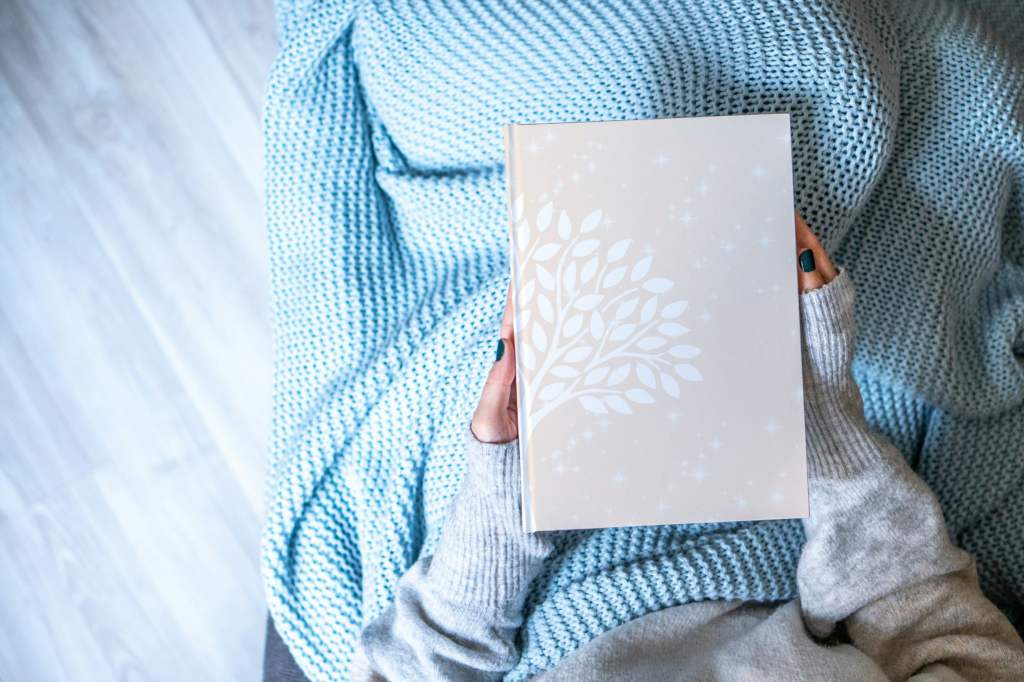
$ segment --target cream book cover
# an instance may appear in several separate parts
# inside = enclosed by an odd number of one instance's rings
[[[807,517],[808,505],[789,115],[782,114],[679,119],[516,125],[505,127],[524,526],[526,531]]]

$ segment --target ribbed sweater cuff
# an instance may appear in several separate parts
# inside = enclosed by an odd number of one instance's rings
[[[813,402],[828,401],[837,389],[846,389],[853,383],[850,370],[854,352],[854,291],[851,279],[844,269],[825,287],[800,295],[802,320],[803,346],[806,397]]]
[[[862,401],[851,371],[855,347],[855,300],[853,283],[844,269],[829,283],[820,289],[800,295],[802,320],[805,405],[805,420],[808,442],[808,462],[812,475],[847,475],[854,471],[877,466],[883,456],[864,420]]]
[[[430,570],[432,582],[453,601],[491,612],[507,612],[521,604],[528,586],[550,549],[550,544],[540,536],[523,532],[521,523],[520,476],[518,441],[502,444],[481,444],[467,429],[467,474],[461,490],[449,510],[441,540]]]
[[[467,472],[465,484],[486,497],[496,512],[495,520],[500,522],[510,530],[521,530],[521,496],[520,491],[521,485],[518,440],[500,444],[483,443],[477,440],[468,427],[466,431],[467,451]]]

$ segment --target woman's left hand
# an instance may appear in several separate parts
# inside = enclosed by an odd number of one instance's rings
[[[518,438],[517,396],[516,391],[516,369],[513,324],[512,287],[510,283],[505,309],[500,329],[500,338],[497,345],[496,358],[485,384],[471,424],[471,431],[478,441],[485,443],[506,443]]]

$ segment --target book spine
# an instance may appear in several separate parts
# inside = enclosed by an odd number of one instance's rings
[[[511,271],[513,319],[518,321],[521,311],[519,301],[519,292],[521,284],[521,267],[516,240],[516,223],[522,216],[524,201],[517,201],[520,197],[519,167],[518,163],[519,153],[515,124],[504,125],[508,218],[509,260]],[[520,459],[522,511],[522,524],[524,532],[534,532],[536,528],[531,506],[529,480],[530,476],[528,419],[524,416],[528,413],[526,402],[527,397],[523,382],[517,380],[518,404],[518,443]],[[517,376],[524,376],[524,367],[522,363],[522,343],[518,330],[513,330],[516,335],[515,342]]]

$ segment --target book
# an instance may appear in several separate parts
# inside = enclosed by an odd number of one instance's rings
[[[524,531],[794,518],[808,516],[801,347],[789,115],[771,114],[701,118],[507,125],[505,131]]]

